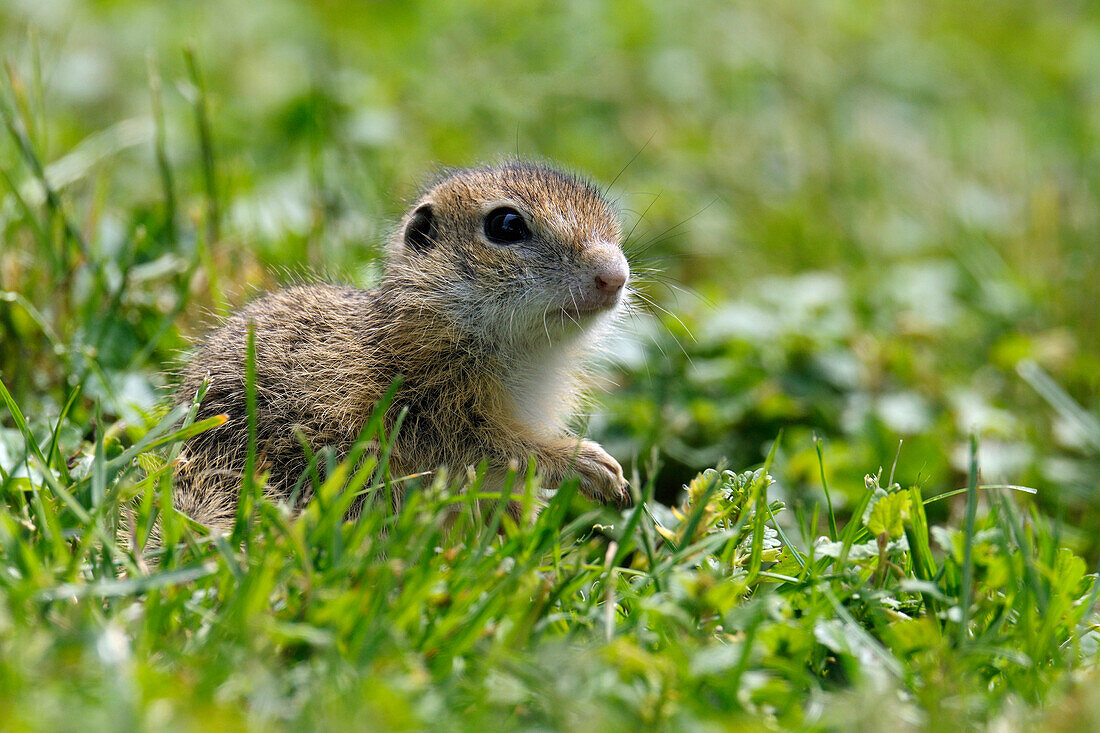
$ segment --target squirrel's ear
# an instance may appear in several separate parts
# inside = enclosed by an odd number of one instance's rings
[[[435,245],[435,236],[436,232],[434,211],[430,204],[424,204],[416,209],[411,216],[404,231],[404,244],[410,250],[416,252],[426,251]]]

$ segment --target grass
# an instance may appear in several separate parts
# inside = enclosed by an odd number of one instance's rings
[[[1100,725],[1097,693],[1100,483],[1095,302],[1097,208],[1086,95],[1095,22],[1085,10],[1009,3],[872,10],[858,3],[775,3],[757,7],[592,4],[503,18],[498,3],[372,6],[222,3],[215,18],[203,5],[73,4],[61,17],[0,4],[5,67],[0,99],[0,718],[9,729],[260,728],[606,729],[744,727],[795,729],[1086,729]],[[587,426],[627,467],[643,501],[623,513],[590,505],[567,486],[531,521],[515,524],[477,480],[438,474],[408,478],[403,509],[387,511],[384,457],[314,455],[316,500],[297,518],[248,489],[233,536],[215,539],[170,510],[170,462],[185,437],[215,425],[163,410],[164,376],[187,341],[258,288],[312,274],[368,285],[377,275],[378,241],[419,174],[436,162],[468,163],[519,149],[580,167],[613,187],[633,238],[627,243],[655,317],[637,323],[613,370],[619,384]],[[357,492],[379,496],[355,524],[341,521]],[[540,487],[525,473],[509,489],[530,509]],[[159,519],[164,543],[137,553]],[[387,442],[371,422],[362,437]]]
[[[770,721],[784,727],[878,726],[904,719],[937,728],[989,722],[1010,705],[1023,706],[1038,725],[1043,702],[1071,685],[1072,672],[1095,657],[1097,583],[1081,558],[1059,544],[1047,520],[1025,516],[1004,489],[990,487],[990,509],[958,530],[928,527],[921,492],[867,478],[863,516],[846,523],[834,539],[806,537],[805,552],[786,536],[767,472],[705,471],[690,484],[683,505],[654,519],[653,481],[644,484],[644,500],[621,514],[575,502],[575,486],[566,486],[533,521],[515,523],[504,510],[505,496],[482,491],[477,478],[459,494],[446,476],[411,483],[400,512],[391,512],[377,459],[355,455],[329,470],[315,500],[299,518],[255,494],[231,539],[203,536],[170,510],[164,449],[209,424],[172,431],[178,410],[125,451],[107,459],[103,428],[97,429],[90,466],[65,484],[29,430],[27,464],[42,481],[6,477],[0,536],[3,559],[3,716],[11,728],[193,726],[286,724],[295,728],[351,727],[368,720],[379,727],[529,727],[634,729],[639,726]],[[159,515],[165,546],[144,556],[116,540],[126,518],[139,544]],[[377,497],[355,524],[342,521],[350,500],[362,491]],[[529,508],[537,488],[531,477],[517,476],[511,490]],[[5,402],[21,431],[26,423],[5,389]],[[979,492],[975,465],[967,495],[972,508]],[[373,420],[362,437],[386,443]]]

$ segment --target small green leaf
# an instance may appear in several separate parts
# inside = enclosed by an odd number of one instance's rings
[[[870,532],[876,536],[885,534],[892,539],[898,539],[904,532],[904,522],[909,518],[909,504],[908,495],[903,492],[877,495],[870,510],[866,524]]]

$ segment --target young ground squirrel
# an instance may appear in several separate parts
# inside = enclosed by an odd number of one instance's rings
[[[389,464],[393,477],[447,465],[454,473],[487,459],[491,478],[501,481],[509,465],[522,467],[532,455],[547,487],[576,474],[582,494],[603,502],[627,503],[630,497],[620,464],[596,443],[570,434],[566,427],[584,387],[584,357],[604,339],[623,306],[630,271],[620,245],[621,230],[612,207],[595,187],[544,165],[513,163],[454,171],[429,187],[404,218],[389,243],[384,278],[372,291],[329,285],[298,286],[272,293],[247,305],[207,338],[185,366],[177,400],[190,403],[206,376],[210,385],[199,408],[198,419],[225,413],[227,423],[188,440],[176,466],[174,500],[177,510],[212,528],[227,529],[234,521],[248,444],[245,353],[249,323],[255,328],[258,471],[269,471],[266,494],[284,502],[292,497],[307,464],[300,437],[315,451],[331,445],[339,457],[348,451],[381,397],[399,375],[402,383],[386,419],[408,410],[393,443]],[[296,492],[299,508],[312,493],[308,481]]]

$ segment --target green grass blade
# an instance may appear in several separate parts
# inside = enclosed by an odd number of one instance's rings
[[[813,435],[813,442],[817,455],[821,481],[826,500],[828,513],[830,540],[836,542],[838,535],[837,522],[825,473],[825,469],[823,453],[823,441],[819,436]]]
[[[978,442],[975,434],[970,436],[970,453],[969,476],[964,531],[964,554],[958,601],[959,619],[957,635],[957,642],[961,647],[967,643],[969,636],[970,609],[972,597],[973,569],[973,546],[977,508],[978,466]]]

